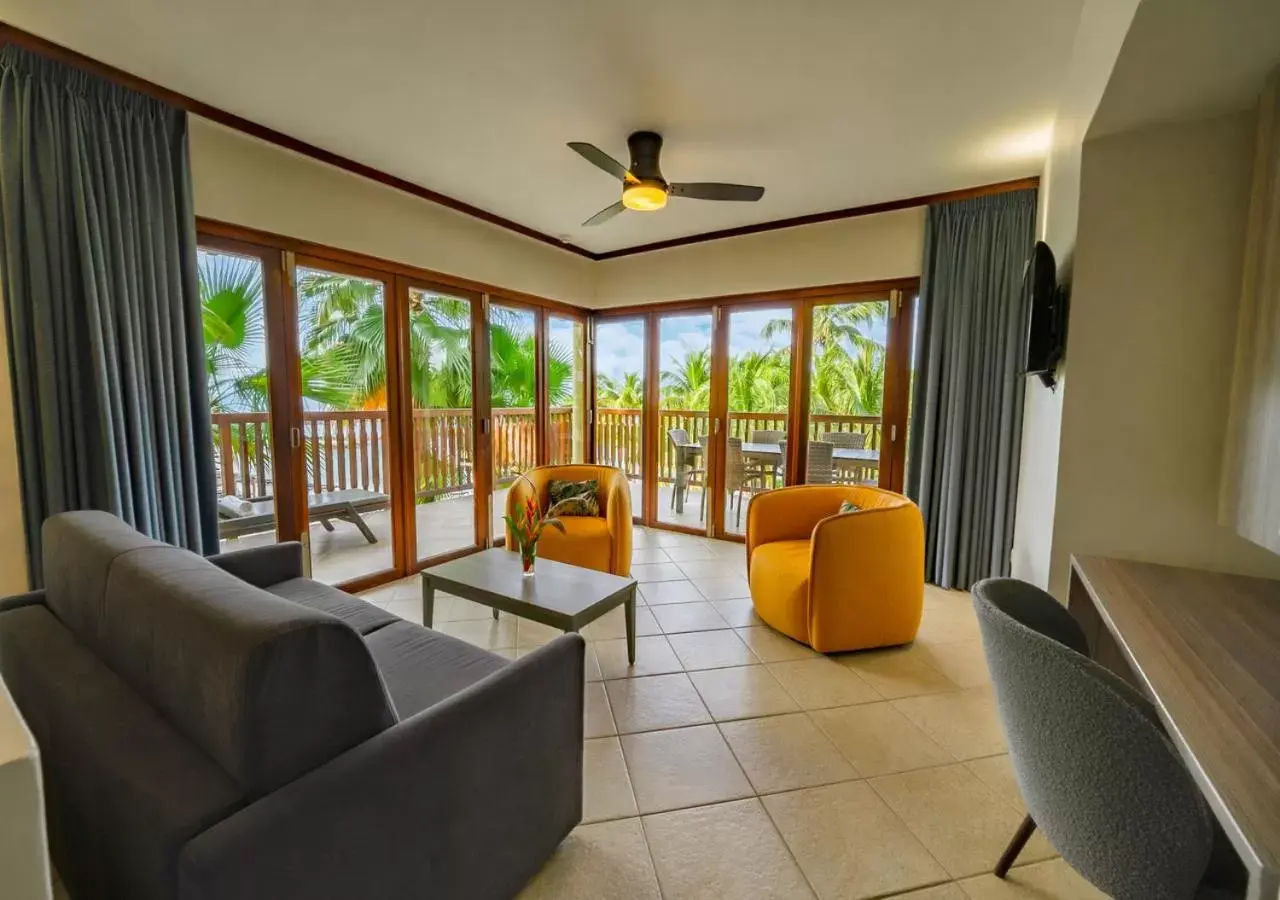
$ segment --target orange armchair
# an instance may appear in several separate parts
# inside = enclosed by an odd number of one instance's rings
[[[924,539],[922,517],[917,506],[904,496],[877,488],[839,485],[801,485],[756,494],[748,507],[746,537],[750,589],[756,614],[773,628],[824,653],[902,644],[913,640],[920,623],[923,606]],[[860,507],[859,511],[841,515],[837,512],[845,499]]]
[[[552,480],[580,481],[593,480],[598,482],[599,517],[566,516],[561,518],[566,530],[564,534],[553,528],[544,529],[538,545],[538,555],[544,558],[629,577],[631,564],[633,527],[629,484],[624,474],[617,468],[599,465],[580,464],[543,466],[525,473],[528,480],[518,479],[509,489],[506,500],[506,513],[514,517],[535,490],[539,507],[545,511],[549,504],[549,485]],[[515,543],[508,534],[506,548],[516,552]]]

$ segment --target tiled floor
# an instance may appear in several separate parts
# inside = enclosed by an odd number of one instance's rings
[[[1062,862],[1040,834],[1032,840],[1006,882],[988,874],[1024,814],[993,702],[974,617],[966,594],[927,588],[925,617],[918,641],[907,648],[823,657],[765,627],[750,610],[743,545],[637,528],[633,572],[641,583],[636,667],[627,666],[621,609],[588,627],[583,822],[521,896],[521,900],[751,898],[911,898],[915,900],[1071,900],[1102,897]],[[460,600],[437,597],[437,628],[514,658],[551,638],[554,632]],[[408,580],[365,595],[406,618],[420,619],[416,581]]]

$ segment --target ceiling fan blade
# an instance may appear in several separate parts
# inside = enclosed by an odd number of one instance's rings
[[[695,199],[719,201],[758,201],[766,190],[762,187],[723,183],[671,183],[668,192],[673,196]]]
[[[623,182],[636,181],[635,177],[623,165],[603,151],[589,143],[581,142],[568,142],[568,146],[594,165]]]
[[[586,220],[581,224],[584,226],[593,226],[601,224],[612,218],[625,209],[624,205],[619,199],[619,201],[603,209]]]

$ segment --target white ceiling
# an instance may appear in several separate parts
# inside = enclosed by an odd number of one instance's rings
[[[691,234],[1039,174],[1082,0],[652,0],[643,4],[604,0],[219,0],[7,0],[0,15],[15,25],[182,93],[597,252]],[[755,205],[676,200],[658,214],[627,213],[598,228],[582,229],[578,223],[618,198],[618,186],[563,145],[571,139],[592,142],[626,162],[625,136],[642,127],[664,135],[663,171],[673,181],[719,180],[763,184],[768,193]]]

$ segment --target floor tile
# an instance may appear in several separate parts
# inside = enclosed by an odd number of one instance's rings
[[[763,797],[762,801],[820,900],[860,900],[946,881],[947,873],[877,794],[865,782],[849,782]]]
[[[827,658],[815,658],[769,664],[770,671],[803,709],[808,710],[878,701],[880,697],[866,682],[847,668]]]
[[[684,670],[665,636],[638,637],[636,641],[636,662],[633,667],[628,663],[627,642],[623,639],[598,641],[591,645],[595,648],[602,677],[609,680],[613,679],[675,673]]]
[[[923,696],[892,701],[897,709],[957,758],[961,760],[1001,754],[1007,749],[992,690],[977,688],[946,694]]]
[[[632,565],[643,564],[664,563],[673,561],[664,549],[656,547],[633,547],[632,560]]]
[[[803,713],[721,723],[720,730],[758,794],[822,785],[856,778],[857,774],[836,748]]]
[[[842,655],[838,661],[857,673],[882,696],[889,699],[939,693],[958,690],[960,687],[926,662],[922,656],[908,648],[893,648]]]
[[[668,636],[668,641],[682,664],[687,671],[756,664],[759,660],[732,630],[724,630],[677,633]]]
[[[644,817],[644,826],[664,897],[668,900],[766,900],[800,900],[814,896],[758,799]]]
[[[700,542],[668,547],[665,551],[672,562],[682,563],[692,561],[720,559],[718,555],[708,542]]]
[[[954,879],[990,871],[1020,823],[1023,816],[962,765],[956,764],[873,778],[868,782]],[[1030,861],[1046,854],[1044,842],[1037,852],[1029,843],[1021,858]]]
[[[594,641],[625,638],[626,634],[625,608],[619,606],[582,628],[583,637],[590,641]],[[637,604],[635,624],[637,636],[655,635],[662,633],[651,611],[645,606]]]
[[[739,635],[762,661],[768,663],[803,659],[816,658],[821,655],[805,645],[791,639],[764,624],[757,626],[735,629]]]
[[[976,616],[971,606],[966,603],[955,603],[942,606],[927,606],[924,612],[916,640],[925,643],[936,643],[980,639]]]
[[[922,656],[931,665],[960,687],[980,687],[990,683],[990,676],[982,643],[978,640],[966,640],[957,642],[918,645]]]
[[[720,600],[746,598],[750,598],[750,589],[747,581],[741,574],[725,577],[703,578],[693,578],[693,585],[709,600]]]
[[[725,559],[712,557],[698,560],[678,562],[680,568],[689,579],[698,579],[741,578],[745,575],[745,563],[741,565]]]
[[[621,742],[638,807],[642,814],[697,806],[748,797],[753,793],[750,784],[718,730],[713,724],[688,728],[624,735]]]
[[[589,739],[617,734],[616,726],[612,714],[609,700],[603,683],[591,682],[584,685],[584,737]]]
[[[798,705],[763,665],[748,666],[691,672],[689,676],[713,717],[718,721],[780,714],[800,710]]]
[[[665,548],[679,546],[699,545],[707,541],[704,537],[677,532],[658,529],[653,529],[649,531],[652,545]]]
[[[1090,884],[1060,858],[1048,861],[1012,868],[1006,879],[1002,880],[989,873],[959,883],[969,900],[1107,900],[1107,896]]]
[[[639,591],[648,605],[654,606],[678,603],[698,602],[706,599],[689,580],[674,581],[656,582],[640,585]]]
[[[619,734],[674,728],[711,722],[711,717],[687,675],[682,673],[609,681],[604,682]]]
[[[667,634],[704,630],[726,629],[728,625],[715,609],[708,603],[704,601],[696,603],[685,603],[652,607],[653,614],[663,632]]]
[[[588,682],[601,681],[603,677],[598,659],[596,645],[592,643],[586,643],[584,650],[584,680]]]
[[[442,610],[441,595],[437,593],[433,615],[436,622],[442,622],[488,620],[492,620],[492,608],[458,597],[448,596]]]
[[[731,627],[742,628],[763,625],[762,621],[755,613],[752,601],[749,597],[711,601],[712,605],[721,615]]]
[[[1026,811],[1010,758],[1006,753],[998,756],[969,760],[964,766],[1013,807]]]
[[[886,701],[815,711],[809,714],[815,723],[829,737],[862,777],[871,777],[956,762],[955,758]]]
[[[491,612],[486,611],[487,618],[437,623],[435,630],[458,638],[479,647],[492,650],[516,647],[517,621],[514,617],[503,617],[498,620],[492,619]]]
[[[631,566],[631,576],[639,583],[682,580],[686,578],[683,572],[673,563],[648,563]]]
[[[895,894],[886,900],[968,900],[962,889],[954,883],[948,883],[900,894]]]
[[[631,900],[662,900],[640,818],[579,826],[570,833],[541,871],[518,896],[518,900],[597,900],[602,897]]]
[[[421,599],[401,598],[399,599],[387,599],[377,605],[402,619],[419,625],[423,624]],[[444,621],[438,616],[433,616],[433,621],[437,623]]]
[[[583,822],[587,823],[610,819],[633,817],[638,814],[630,781],[619,740],[615,737],[584,741],[583,779]]]
[[[560,636],[565,632],[544,624],[524,619],[518,619],[517,623],[516,646],[520,649],[527,649],[543,645]]]

